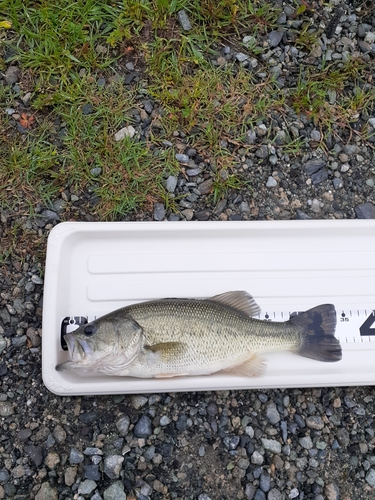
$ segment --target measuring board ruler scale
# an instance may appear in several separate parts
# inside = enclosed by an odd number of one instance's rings
[[[375,310],[359,309],[344,309],[336,308],[337,323],[335,336],[340,342],[344,351],[348,350],[355,350],[375,348]],[[97,317],[93,315],[82,316],[78,315],[75,316],[67,316],[61,320],[61,350],[67,350],[67,346],[64,339],[64,335],[73,331],[82,325],[95,320]],[[273,322],[285,322],[292,316],[300,313],[298,312],[276,311],[267,311],[253,318]]]

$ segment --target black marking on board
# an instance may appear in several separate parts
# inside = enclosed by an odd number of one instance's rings
[[[65,335],[76,329],[80,326],[87,323],[88,321],[89,320],[85,317],[77,316],[74,316],[70,317],[66,317],[62,320],[61,325],[61,331],[60,338],[61,346],[64,351],[67,351],[68,349],[66,342],[64,338]]]
[[[359,331],[361,336],[375,336],[375,309],[370,315],[364,322],[360,327]]]

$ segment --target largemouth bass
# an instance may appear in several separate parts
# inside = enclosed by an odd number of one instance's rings
[[[237,291],[222,294],[205,300],[183,299],[167,299],[145,302],[121,308],[79,328],[65,336],[71,360],[56,366],[57,371],[70,370],[89,373],[94,372],[110,375],[150,378],[203,375],[224,371],[247,376],[258,376],[265,370],[265,364],[258,354],[274,351],[287,350],[309,358],[328,362],[339,361],[342,356],[341,343],[335,338],[336,314],[333,304],[321,305],[292,317],[287,322],[270,322],[252,318],[260,314],[260,308],[247,292]]]

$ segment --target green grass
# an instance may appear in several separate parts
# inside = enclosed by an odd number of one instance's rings
[[[19,92],[0,86],[0,130],[4,160],[0,165],[0,208],[30,215],[39,206],[49,207],[62,191],[93,194],[98,198],[91,211],[99,220],[117,220],[138,209],[151,209],[154,202],[161,200],[173,210],[178,211],[178,202],[164,188],[165,177],[182,171],[174,157],[182,136],[186,135],[185,146],[196,148],[215,170],[210,200],[217,202],[233,190],[251,191],[251,178],[237,174],[238,151],[258,147],[246,144],[246,133],[260,122],[277,116],[280,121],[292,110],[299,116],[303,115],[322,131],[322,138],[342,128],[366,138],[366,131],[353,131],[353,124],[361,111],[374,108],[374,90],[370,85],[371,65],[360,58],[344,63],[340,62],[302,67],[295,84],[283,88],[270,77],[258,78],[258,72],[269,73],[269,68],[262,58],[269,50],[261,41],[246,48],[241,40],[248,35],[267,37],[267,33],[279,27],[277,21],[280,11],[272,0],[62,0],[58,2],[42,1],[0,0],[0,21],[12,22],[11,29],[0,28],[0,69],[4,71],[9,64],[19,64],[23,71]],[[134,123],[134,112],[142,109],[142,99],[152,96],[160,111],[153,112],[151,127],[144,141],[137,137],[116,142],[113,135],[121,128]],[[311,16],[303,3],[295,0],[296,18],[304,23],[295,33],[294,44],[309,56],[322,31],[311,24]],[[22,112],[19,99],[31,91],[31,99],[26,111],[36,120],[26,134],[16,133],[4,111],[7,106]],[[230,45],[234,51],[247,52],[259,65],[250,70],[237,63],[217,64],[217,57],[224,45]],[[129,60],[144,71],[139,84],[130,88],[120,82],[122,69]],[[306,139],[290,137],[280,148],[288,155],[297,156],[306,149]],[[192,31],[184,32],[177,21],[177,12],[185,8],[192,25]],[[99,76],[112,76],[120,72],[119,81],[101,87],[96,84]],[[86,104],[92,105],[92,112],[86,115],[83,111]],[[92,168],[101,168],[101,174],[96,177],[92,175]],[[271,132],[264,140],[272,144],[275,139]],[[337,93],[335,103],[330,103],[331,92]],[[162,146],[165,140],[172,141],[173,147]],[[354,94],[349,87],[354,81],[356,86]],[[76,215],[68,210],[67,217]]]
[[[369,65],[357,59],[342,63],[328,65],[320,71],[308,72],[300,73],[296,87],[291,89],[289,93],[290,102],[297,113],[306,114],[316,125],[325,130],[326,133],[330,133],[334,125],[349,127],[351,122],[355,121],[358,117],[357,113],[370,109],[375,105],[375,90],[369,86],[364,90],[363,85],[369,75]],[[354,95],[351,91],[350,96],[344,90],[349,82],[358,82]],[[337,96],[336,101],[331,105],[329,95],[333,90]]]

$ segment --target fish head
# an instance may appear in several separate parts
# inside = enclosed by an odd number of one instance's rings
[[[70,360],[61,364],[56,366],[57,371],[68,371],[79,370],[85,372],[91,372],[95,371],[99,372],[111,370],[115,367],[125,367],[133,362],[138,355],[143,345],[143,335],[142,328],[134,321],[130,318],[113,318],[109,315],[81,326],[74,331],[65,335],[64,338],[67,344],[70,357]]]

